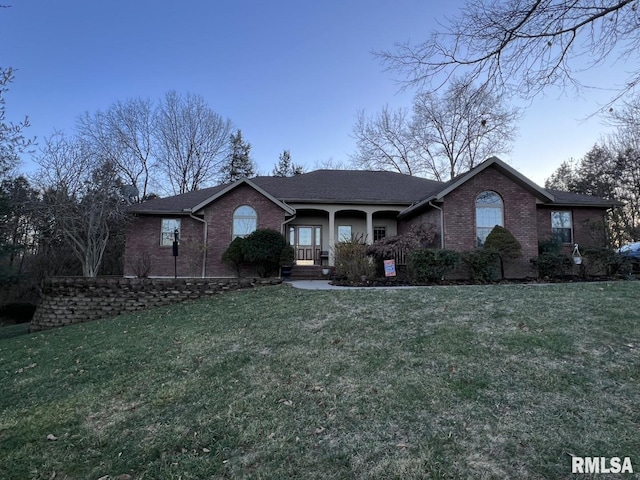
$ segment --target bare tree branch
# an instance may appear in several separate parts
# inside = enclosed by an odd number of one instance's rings
[[[90,277],[97,276],[114,223],[124,219],[120,186],[112,163],[100,161],[100,153],[91,149],[91,145],[76,138],[68,138],[61,134],[56,134],[46,141],[38,161],[42,168],[38,173],[38,182],[43,193],[44,215],[51,219],[81,263],[84,275]]]
[[[579,74],[606,61],[615,62],[637,61],[640,56],[640,29],[639,0],[497,0],[490,2],[479,0],[468,0],[460,14],[447,21],[441,30],[432,33],[428,40],[416,45],[398,44],[395,51],[379,52],[379,56],[390,70],[400,72],[403,86],[415,85],[437,90],[447,83],[455,73],[463,73],[478,82],[499,92],[516,92],[524,98],[530,98],[552,85],[577,88],[594,87],[581,79]],[[610,85],[616,92],[613,101],[634,90],[640,83],[640,75],[637,67],[622,84]]]
[[[415,96],[412,116],[405,110],[391,111],[387,106],[376,116],[366,118],[360,111],[352,134],[356,141],[358,150],[352,156],[352,161],[360,168],[395,171],[411,175],[426,176],[440,181],[445,180],[471,168],[492,155],[508,152],[516,131],[515,125],[519,114],[516,109],[507,108],[499,98],[482,88],[474,87],[467,78],[457,79],[451,81],[447,90],[442,94],[421,92]]]
[[[183,96],[173,91],[167,93],[156,111],[154,125],[154,132],[157,158],[164,174],[169,181],[174,194],[197,190],[217,178],[224,163],[230,135],[233,127],[231,121],[223,118],[212,110],[201,96],[190,94]]]

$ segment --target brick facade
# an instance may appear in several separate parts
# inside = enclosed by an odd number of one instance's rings
[[[505,275],[512,277],[526,277],[534,274],[529,260],[538,255],[538,241],[536,203],[536,198],[533,194],[518,183],[507,177],[496,168],[490,167],[473,177],[468,181],[444,197],[444,224],[445,248],[461,251],[468,251],[477,248],[476,223],[476,199],[481,192],[488,191],[496,192],[502,199],[503,207],[504,227],[512,233],[522,246],[522,260],[513,262],[505,269]]]
[[[252,207],[257,213],[257,227],[281,231],[282,225],[285,220],[285,213],[280,207],[248,185],[243,184],[217,200],[204,209],[204,217],[208,225],[208,243],[206,276],[235,276],[235,272],[222,263],[222,256],[232,241],[233,213],[236,208],[245,205]]]
[[[160,246],[162,219],[181,219],[181,233],[179,253],[177,260],[177,271],[179,277],[201,277],[204,254],[204,223],[187,215],[168,215],[138,215],[127,229],[124,268],[124,276],[142,276],[142,271],[148,268],[147,275],[157,277],[174,277],[174,261],[172,246]],[[236,208],[245,205],[251,206],[257,213],[258,228],[268,228],[280,231],[285,218],[285,212],[275,203],[248,185],[242,184],[203,209],[205,214],[201,218],[207,222],[206,268],[205,277],[234,277],[236,272],[222,263],[222,256],[232,240],[233,214]]]
[[[161,225],[162,219],[180,219],[181,225],[181,233],[179,253],[177,260],[178,276],[195,277],[201,276],[202,258],[203,232],[202,223],[185,215],[168,215],[164,216],[138,216],[127,226],[124,266],[125,276],[144,276],[144,271],[148,270],[147,275],[174,277],[174,260],[172,246],[161,246]]]
[[[551,215],[551,211],[569,211],[572,215],[573,242],[562,246],[565,253],[571,253],[575,242],[579,244],[581,248],[590,246],[601,247],[605,245],[606,238],[605,227],[605,212],[601,209],[594,208],[576,207],[569,208],[560,206],[539,206],[537,212],[537,225],[540,241],[548,241],[552,238]]]
[[[551,235],[551,211],[572,211],[574,241],[583,246],[604,246],[603,225],[607,204],[577,197],[575,207],[552,203],[551,195],[533,184],[498,159],[491,159],[463,178],[455,188],[443,182],[440,190],[415,191],[415,203],[406,202],[407,211],[396,220],[398,234],[407,233],[414,224],[430,224],[436,233],[432,246],[439,247],[442,240],[444,248],[461,252],[475,250],[477,246],[476,221],[476,198],[484,191],[495,191],[503,201],[503,226],[512,233],[522,246],[522,258],[507,265],[504,273],[510,278],[535,276],[532,260],[538,256],[538,243],[549,239]],[[271,188],[272,178],[261,187],[243,180],[196,213],[198,218],[192,218],[187,214],[181,215],[181,241],[177,275],[185,277],[201,277],[204,269],[206,277],[232,277],[237,273],[222,263],[222,256],[232,241],[233,213],[239,206],[248,205],[257,212],[257,227],[282,231],[283,224],[294,210],[276,200],[282,192]],[[205,197],[200,197],[197,202],[185,203],[182,195],[174,201],[183,201],[179,207],[171,203],[174,199],[163,199],[162,209],[152,210],[153,214],[140,213],[128,228],[125,261],[125,276],[140,276],[139,264],[142,258],[147,259],[149,266],[148,276],[173,277],[172,247],[160,247],[161,218],[179,218],[161,212],[200,204]],[[291,225],[303,225],[312,218],[310,225],[324,225],[327,232],[331,213],[319,220],[311,200],[306,202]],[[336,208],[322,195],[343,195],[346,188],[336,189],[327,183],[320,191],[310,191],[310,198],[318,198],[318,209],[331,212]],[[384,212],[384,204],[367,204],[366,208],[373,210],[373,221],[376,222],[377,207]],[[342,213],[351,209],[340,209],[334,220],[336,227],[343,220]],[[331,240],[324,234],[322,248],[331,249]],[[311,187],[305,183],[307,190],[294,193],[303,199]],[[394,218],[385,213],[384,222],[393,222]],[[286,180],[293,182],[304,179],[302,175]],[[363,201],[354,199],[357,212]],[[363,223],[358,228],[365,229],[364,214],[360,214]],[[565,249],[569,254],[573,245],[566,244]],[[432,182],[425,184],[425,189],[434,188]],[[429,202],[430,197],[442,211]],[[205,221],[207,226],[205,246]]]

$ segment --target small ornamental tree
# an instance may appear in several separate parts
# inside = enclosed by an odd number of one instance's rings
[[[267,277],[272,275],[278,271],[283,250],[289,245],[282,234],[276,230],[263,228],[257,230],[245,237],[242,243],[242,252],[244,257],[244,261],[254,264],[260,277]]]
[[[519,258],[522,256],[522,249],[521,245],[518,241],[508,230],[503,227],[496,225],[489,234],[486,239],[484,246],[485,249],[490,250],[494,250],[498,255],[500,262],[501,279],[505,277],[504,272],[504,264],[507,260]]]
[[[371,256],[375,259],[376,267],[380,274],[384,274],[383,260],[396,258],[410,253],[416,250],[428,248],[433,248],[437,242],[437,234],[434,225],[430,224],[413,224],[406,233],[394,236],[385,237],[367,246],[366,251],[367,255]]]

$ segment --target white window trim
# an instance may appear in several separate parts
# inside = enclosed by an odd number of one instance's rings
[[[554,229],[566,229],[570,231],[570,242],[561,242],[562,245],[570,245],[574,243],[574,229],[573,210],[554,210],[550,212],[551,228],[551,232],[552,238],[555,238],[554,233]],[[564,213],[568,214],[569,218],[570,226],[568,227],[554,227],[553,225],[554,213]]]
[[[181,218],[161,218],[160,246],[165,247],[172,247],[174,239],[173,235],[176,227],[178,231],[178,238],[181,238]],[[171,231],[165,231],[165,222],[176,222],[176,224],[172,226]],[[164,241],[165,237],[165,233],[170,234],[170,239],[166,242]]]

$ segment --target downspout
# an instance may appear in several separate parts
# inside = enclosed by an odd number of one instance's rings
[[[208,244],[207,246],[208,238],[208,225],[207,221],[201,218],[194,216],[192,212],[189,212],[189,216],[193,219],[203,223],[204,227],[203,237],[204,235],[202,266],[202,278],[206,278],[206,268],[207,252]]]
[[[431,207],[435,208],[440,211],[440,228],[441,236],[440,234],[441,240],[441,249],[444,249],[444,213],[442,208],[437,206],[430,201],[428,203]]]
[[[289,239],[285,231],[285,225],[292,221],[296,219],[297,215],[295,213],[291,218],[281,223],[281,232],[289,244]]]

